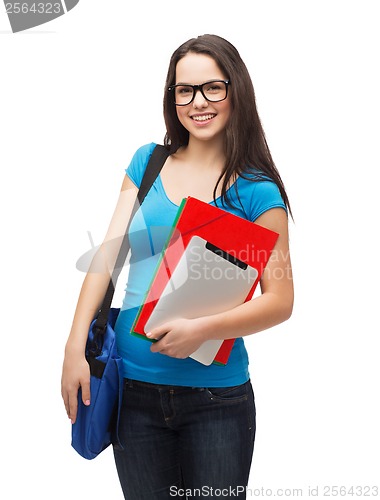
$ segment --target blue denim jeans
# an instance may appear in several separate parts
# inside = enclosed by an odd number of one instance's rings
[[[195,498],[246,498],[245,490],[248,482],[255,437],[255,408],[254,397],[250,381],[236,387],[210,388],[195,388],[179,386],[158,385],[126,379],[119,428],[119,437],[124,450],[114,448],[115,461],[125,500],[161,500]]]

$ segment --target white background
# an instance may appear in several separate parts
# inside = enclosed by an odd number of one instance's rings
[[[5,464],[2,468],[1,498],[66,499],[122,499],[110,448],[94,461],[84,461],[70,446],[70,428],[60,396],[60,375],[64,348],[83,274],[75,268],[77,259],[90,248],[89,230],[96,244],[100,242],[115,204],[125,168],[139,145],[163,141],[162,97],[169,56],[184,40],[205,33],[217,33],[236,45],[250,70],[256,91],[258,106],[270,148],[288,191],[296,222],[291,224],[291,246],[296,295],[293,317],[288,322],[246,339],[257,408],[257,435],[250,485],[257,490],[300,489],[308,496],[310,487],[319,487],[318,496],[323,496],[325,486],[379,486],[379,270],[378,243],[379,97],[378,50],[380,42],[376,1],[288,1],[178,2],[172,0],[131,2],[122,0],[83,0],[67,15],[28,31],[13,34],[3,8],[0,14],[0,130],[2,258],[1,451]]]

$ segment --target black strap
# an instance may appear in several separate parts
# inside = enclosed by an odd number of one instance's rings
[[[122,241],[121,245],[105,296],[93,327],[94,335],[101,334],[105,332],[112,301],[115,290],[116,282],[125,262],[130,246],[129,247],[128,231],[130,223],[134,215],[143,201],[162,168],[170,152],[162,145],[156,145],[154,150],[147,165],[129,221],[127,228]]]

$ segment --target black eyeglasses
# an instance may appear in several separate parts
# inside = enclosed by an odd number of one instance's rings
[[[229,80],[212,80],[199,85],[178,84],[168,87],[168,91],[173,92],[175,105],[180,106],[184,106],[190,104],[194,99],[197,91],[199,90],[205,99],[210,102],[219,102],[224,100],[227,98],[228,92]]]

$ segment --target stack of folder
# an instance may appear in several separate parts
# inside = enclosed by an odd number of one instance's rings
[[[132,334],[149,340],[145,333],[167,321],[177,318],[193,318],[225,311],[251,299],[279,235],[255,223],[192,197],[187,197],[181,203],[169,237],[160,257],[154,276],[132,327]],[[208,340],[190,357],[205,365],[213,363],[225,365],[228,360],[235,338],[224,340]]]

